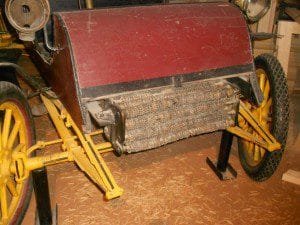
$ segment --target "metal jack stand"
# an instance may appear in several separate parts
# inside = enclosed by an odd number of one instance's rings
[[[214,163],[207,157],[206,161],[207,163],[219,178],[221,180],[235,179],[237,177],[237,173],[235,169],[228,163],[231,148],[233,139],[233,134],[229,133],[228,131],[224,130],[222,134],[222,137],[221,141],[219,154],[217,163]]]
[[[33,183],[34,190],[35,194],[37,211],[36,216],[36,225],[54,225],[56,222],[56,218],[53,218],[52,215],[50,197],[48,184],[47,171],[45,167],[43,168],[32,171]]]

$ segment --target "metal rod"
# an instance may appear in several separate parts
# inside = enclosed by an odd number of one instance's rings
[[[65,152],[56,153],[44,156],[40,156],[28,158],[25,163],[25,165],[26,169],[30,171],[38,169],[43,167],[46,166],[54,165],[60,163],[70,161],[69,158],[69,154],[71,154],[67,151],[63,151]]]
[[[52,121],[54,124],[59,135],[64,142],[68,139],[71,139],[72,137],[71,133],[60,118],[61,118],[58,111],[55,106],[51,101],[51,100],[42,95],[41,94],[41,98],[48,112],[49,112],[49,116],[51,117]]]
[[[237,173],[235,169],[230,165],[229,160],[230,153],[233,139],[233,134],[225,130],[224,130],[222,134],[222,136],[218,158],[216,163],[212,162],[207,156],[206,162],[219,178],[220,180],[224,180],[233,179],[237,177]]]
[[[50,197],[48,184],[47,171],[44,167],[37,170],[34,170],[32,173],[34,190],[35,194],[37,209],[37,213],[39,220],[39,224],[42,225],[52,225],[52,215]]]
[[[233,139],[233,134],[229,133],[228,131],[224,130],[222,134],[221,144],[220,145],[220,149],[218,157],[217,165],[217,169],[222,172],[225,172],[228,165],[228,162],[231,148]]]
[[[48,36],[48,33],[47,26],[48,25],[44,26],[43,30],[44,34],[44,41],[47,49],[51,51],[59,51],[60,49],[60,48],[52,46],[50,43]]]

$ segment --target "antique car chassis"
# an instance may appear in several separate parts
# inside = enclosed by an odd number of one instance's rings
[[[111,142],[94,143],[92,136],[104,133],[102,128],[87,134],[83,134],[74,122],[70,115],[64,107],[57,96],[46,88],[38,87],[32,81],[27,79],[29,76],[25,71],[16,64],[8,63],[0,63],[0,66],[11,67],[16,68],[20,75],[27,80],[29,84],[37,89],[43,102],[60,138],[60,139],[48,141],[37,141],[37,143],[26,150],[26,154],[20,153],[13,155],[13,162],[10,169],[15,174],[17,182],[21,182],[28,178],[31,171],[48,166],[69,161],[74,162],[96,183],[105,194],[105,198],[108,200],[121,196],[123,191],[116,183],[106,164],[101,156],[102,153],[113,151]],[[258,137],[244,130],[239,126],[228,127],[226,131],[241,138],[254,143],[270,152],[275,151],[281,148],[281,144],[277,142],[271,133],[260,124],[256,116],[251,112],[247,108],[244,103],[240,100],[238,113],[237,117],[239,122],[248,123],[260,135]],[[46,156],[30,157],[33,152],[54,144],[61,144],[62,153],[50,154]],[[3,137],[8,136],[2,133]]]
[[[26,81],[36,88],[45,107],[61,139],[46,141],[39,141],[25,151],[25,153],[18,152],[12,155],[13,160],[9,167],[12,174],[14,174],[16,182],[20,183],[27,179],[32,171],[40,169],[48,166],[66,162],[75,162],[103,192],[106,200],[108,200],[119,197],[123,194],[123,189],[119,187],[101,155],[107,152],[113,151],[112,144],[108,142],[94,143],[93,136],[98,135],[103,133],[103,128],[87,134],[82,133],[73,120],[58,98],[53,92],[41,87],[38,88],[30,79]],[[253,143],[271,152],[281,148],[281,144],[276,141],[272,134],[260,124],[256,115],[250,112],[241,100],[239,104],[239,109],[237,117],[239,122],[248,123],[259,135],[254,135],[244,130],[239,126],[228,127],[223,133],[221,146],[218,161],[214,164],[211,160],[207,158],[207,162],[221,180],[229,179],[236,176],[236,172],[228,162],[233,135],[234,135]],[[31,157],[32,153],[43,148],[57,144],[61,144],[62,153],[51,153],[44,156]],[[6,109],[4,123],[4,132],[2,132],[2,146],[6,146],[3,142],[10,139],[5,131],[10,122],[9,119],[10,111]],[[17,65],[9,63],[0,63],[0,67],[5,66],[16,68],[20,75],[25,79],[29,77],[24,70]],[[37,210],[43,210],[44,212],[38,212],[42,215],[51,213],[50,208],[46,208],[49,212],[45,212],[45,204],[49,203],[45,201],[41,209]],[[2,206],[2,213],[6,209]],[[9,136],[15,136],[14,132]],[[21,145],[16,148],[22,148]]]
[[[267,72],[255,65],[252,54],[249,34],[243,17],[230,5],[206,5],[195,10],[192,6],[186,5],[186,12],[181,7],[167,8],[144,7],[144,17],[152,18],[157,11],[164,10],[159,16],[169,15],[168,21],[159,25],[152,23],[153,29],[157,29],[158,39],[165,36],[159,32],[162,25],[172,34],[174,26],[184,27],[185,15],[190,11],[204,20],[201,13],[209,11],[210,17],[196,28],[203,32],[203,24],[209,23],[220,28],[227,27],[236,39],[240,38],[241,42],[229,48],[222,43],[231,44],[231,37],[224,38],[222,31],[217,31],[219,47],[214,43],[203,50],[200,39],[210,39],[191,29],[192,34],[199,36],[185,38],[186,32],[179,32],[178,36],[186,40],[184,48],[179,44],[161,50],[162,43],[147,50],[144,46],[150,43],[147,37],[136,51],[167,55],[168,66],[155,70],[156,61],[144,54],[137,59],[127,49],[127,44],[135,44],[129,39],[117,39],[123,44],[115,48],[114,42],[107,38],[111,45],[99,61],[114,49],[113,57],[120,57],[118,48],[123,48],[121,56],[123,60],[131,57],[130,63],[140,69],[123,71],[124,65],[117,63],[108,66],[104,63],[101,70],[92,58],[86,72],[81,60],[85,61],[83,43],[79,40],[86,39],[92,31],[97,37],[103,30],[89,28],[87,33],[81,33],[76,30],[80,26],[85,27],[85,23],[80,24],[82,15],[88,17],[88,25],[91,25],[91,15],[100,21],[114,13],[121,18],[125,15],[136,19],[140,8],[110,11],[94,11],[90,13],[55,13],[55,34],[60,42],[54,47],[49,45],[45,26],[44,29],[47,51],[37,44],[30,46],[50,70],[49,77],[52,87],[44,87],[37,82],[22,68],[14,62],[0,62],[0,69],[9,68],[16,70],[17,74],[33,88],[34,92],[27,98],[39,96],[45,113],[49,115],[59,136],[56,140],[39,141],[31,144],[26,141],[26,122],[16,102],[8,96],[6,101],[0,103],[0,111],[3,121],[0,121],[0,200],[1,210],[0,225],[11,224],[11,214],[7,200],[7,192],[17,199],[21,195],[18,187],[28,181],[33,174],[40,224],[49,224],[51,220],[51,210],[46,179],[45,167],[66,162],[73,162],[103,191],[105,199],[110,200],[121,196],[124,190],[117,183],[101,155],[107,152],[114,151],[120,154],[151,149],[188,137],[218,130],[223,132],[218,159],[214,162],[207,158],[207,163],[221,180],[237,177],[237,173],[228,162],[233,138],[237,136],[242,145],[250,149],[255,166],[267,153],[284,151],[286,133],[279,139],[273,134],[270,116],[273,112],[274,94]],[[208,129],[192,130],[175,127],[183,134],[157,141],[157,133],[170,129],[163,123],[158,131],[148,130],[144,132],[143,127],[147,122],[142,120],[159,111],[157,105],[165,101],[170,109],[154,116],[159,121],[171,120],[171,128],[178,124],[174,118],[186,116],[190,118],[189,124],[193,125],[193,119],[198,119],[198,124],[208,123]],[[132,141],[140,144],[146,139],[151,139],[148,144],[139,148],[134,144],[129,147],[125,140],[125,131],[126,109],[126,104],[136,101],[141,103],[136,108],[127,105],[133,114],[144,110],[143,106],[153,104],[146,109],[151,113],[134,122],[130,121],[133,128],[137,123],[140,127],[129,135]],[[214,10],[218,6],[228,10],[227,19],[232,23],[237,21],[238,26],[214,21],[215,16],[224,13],[224,9]],[[61,152],[35,156],[37,150],[60,144]],[[204,94],[216,91],[212,98],[216,102],[203,101],[203,106],[196,105],[202,90]],[[283,83],[282,90],[287,97],[286,81],[280,65],[276,60],[276,71],[281,76],[278,83]],[[143,24],[138,19],[131,21],[143,37],[148,35]],[[203,121],[193,115],[206,110],[215,117],[211,121],[209,115]],[[21,38],[34,39],[36,30],[28,34],[23,26]],[[171,67],[176,67],[178,59],[190,66],[190,72],[185,72],[186,66],[179,66],[176,70]],[[202,60],[211,49],[216,54],[211,56],[209,68],[206,66],[208,61]],[[71,86],[70,91],[63,87],[61,76],[65,79],[70,79]],[[15,49],[23,48],[22,44],[11,46],[12,38],[7,36],[8,44],[3,47],[9,46]],[[217,114],[209,106],[219,102],[221,108]],[[144,68],[146,63],[135,63],[143,57],[153,66]],[[193,47],[193,44],[199,47],[203,55],[198,55],[197,51],[185,50]],[[181,59],[173,55],[173,47],[182,53]],[[175,9],[182,16],[177,19],[170,12]],[[190,100],[187,109],[179,102]],[[233,54],[232,49],[238,50],[242,47],[240,55]],[[5,87],[11,85],[7,80],[0,80]],[[183,111],[187,114],[173,113],[175,104],[179,113]],[[271,61],[275,59],[265,55],[262,59]],[[143,139],[136,139],[143,132],[147,134]],[[128,76],[120,76],[119,71],[127,72]],[[212,38],[215,38],[214,29],[210,28]],[[23,96],[16,84],[12,86]],[[69,69],[64,73],[64,61]],[[196,22],[189,17],[191,25]],[[233,12],[237,19],[230,17]],[[6,33],[5,24],[1,28]],[[93,47],[100,47],[96,42]],[[288,115],[288,107],[284,113]],[[222,56],[225,51],[227,58]],[[58,67],[53,69],[53,63]],[[110,79],[116,79],[114,84]],[[208,98],[202,95],[202,100]],[[13,146],[18,138],[18,144]],[[267,175],[272,175],[275,169]],[[187,63],[190,59],[194,63]],[[158,75],[153,74],[166,71]],[[222,124],[215,125],[216,121]],[[208,85],[211,89],[205,89]],[[199,109],[193,111],[193,107]],[[157,124],[151,124],[154,128]],[[39,200],[45,197],[45,201]],[[100,138],[94,136],[105,136]]]

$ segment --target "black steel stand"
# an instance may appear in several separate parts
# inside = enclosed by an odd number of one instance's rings
[[[48,185],[47,171],[46,168],[42,168],[37,170],[32,171],[33,183],[34,190],[35,194],[37,210],[37,213],[39,225],[52,225],[52,215],[50,197]]]
[[[229,133],[228,131],[224,130],[222,134],[222,136],[217,164],[213,162],[207,157],[206,161],[207,163],[219,178],[220,180],[224,180],[233,179],[237,177],[237,172],[228,162],[230,154],[233,138],[233,134]]]

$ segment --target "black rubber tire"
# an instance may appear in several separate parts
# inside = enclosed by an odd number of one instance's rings
[[[289,105],[288,90],[287,81],[283,70],[279,62],[273,55],[267,54],[262,54],[255,58],[255,65],[256,69],[262,68],[266,72],[268,79],[270,83],[270,92],[272,99],[272,123],[271,132],[277,140],[281,143],[282,147],[281,150],[266,153],[259,164],[255,166],[252,166],[247,163],[246,158],[244,147],[240,138],[238,141],[239,158],[242,166],[245,171],[249,176],[251,178],[256,181],[263,181],[271,177],[277,168],[281,160],[286,144],[288,130],[289,116]]]
[[[35,143],[35,130],[34,123],[30,108],[26,98],[19,87],[9,82],[4,81],[0,81],[0,104],[8,100],[12,100],[18,104],[22,110],[22,112],[26,121],[26,126],[29,136],[29,144],[32,145]],[[18,225],[22,223],[24,217],[30,202],[32,192],[33,188],[32,183],[32,178],[31,176],[24,182],[26,182],[22,196],[18,206],[14,215],[11,219],[9,224]]]
[[[4,67],[2,68],[0,68],[0,81],[6,81],[14,84],[19,87],[19,83],[17,79],[16,72],[14,68],[10,68]]]

